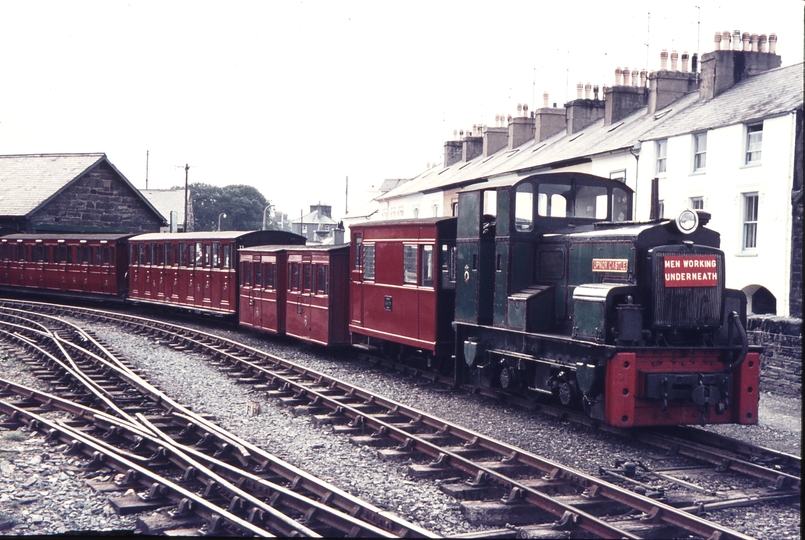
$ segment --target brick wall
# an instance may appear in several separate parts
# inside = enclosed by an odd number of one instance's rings
[[[94,231],[142,233],[159,231],[161,223],[158,217],[121,177],[117,172],[106,163],[102,162],[87,172],[43,208],[30,217],[30,230],[70,230],[76,232],[90,232]]]
[[[750,345],[761,345],[764,349],[761,358],[761,372],[760,391],[768,391],[778,394],[801,397],[802,393],[802,319],[754,316],[748,318],[747,331]]]

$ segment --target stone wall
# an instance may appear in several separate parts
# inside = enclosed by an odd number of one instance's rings
[[[29,232],[37,231],[106,232],[133,233],[158,232],[161,224],[158,216],[107,162],[101,162],[83,175],[44,207],[30,217]]]
[[[802,319],[754,316],[748,318],[747,331],[750,345],[762,345],[760,391],[771,392],[777,394],[801,397],[802,393]]]

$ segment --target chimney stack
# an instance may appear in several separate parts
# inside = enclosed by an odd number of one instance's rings
[[[676,71],[676,59],[672,55],[673,60],[672,71],[662,70],[648,74],[649,85],[648,96],[648,113],[653,115],[695,88],[696,82],[696,74],[687,72],[687,53],[683,53],[683,72]],[[663,63],[668,54],[664,49],[661,55],[661,63]],[[677,51],[673,51],[673,55],[677,55]]]
[[[555,103],[553,108],[550,108],[549,95],[547,91],[543,95],[543,107],[534,111],[534,140],[538,143],[564,130],[566,126],[566,111],[561,109],[556,108]]]
[[[508,149],[511,150],[520,146],[534,137],[534,120],[527,116],[521,115],[513,118],[509,117],[508,132]],[[522,112],[522,104],[518,110]]]
[[[736,31],[735,36],[736,42],[739,34],[741,38],[741,47],[735,43],[732,50],[722,48],[703,55],[701,61],[701,82],[699,88],[699,101],[707,101],[721,94],[739,82],[749,77],[781,66],[781,60],[780,56],[772,52],[777,39],[771,40],[771,36],[767,39],[766,34],[761,34],[745,32],[741,34]],[[769,52],[766,52],[766,42],[769,42]]]

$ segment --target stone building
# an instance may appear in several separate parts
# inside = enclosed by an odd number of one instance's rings
[[[41,154],[0,156],[0,231],[10,232],[133,233],[157,232],[166,224],[165,218],[115,167],[103,153],[81,153],[77,154]]]
[[[327,238],[333,238],[334,243],[339,244],[343,242],[343,229],[332,217],[332,206],[320,204],[310,206],[310,212],[297,219],[291,221],[291,226],[292,232],[306,237],[308,244],[324,243]],[[338,234],[341,238],[334,238]]]

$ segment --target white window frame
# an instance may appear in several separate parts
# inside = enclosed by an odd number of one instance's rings
[[[707,132],[702,132],[693,134],[693,166],[692,168],[694,173],[705,172],[706,170],[707,144]]]
[[[617,180],[623,183],[627,182],[626,181],[626,169],[622,169],[618,170],[612,171],[609,174],[609,178],[612,179]]]
[[[665,139],[656,141],[656,166],[655,171],[657,175],[665,175],[667,168],[667,157],[668,139]]]
[[[758,230],[759,200],[759,196],[758,192],[747,192],[742,194],[742,232],[741,236],[742,240],[741,246],[743,252],[753,252],[757,250]]]
[[[755,165],[761,163],[762,155],[762,146],[763,122],[751,124],[746,124],[746,130],[744,160],[744,165]]]
[[[690,197],[688,201],[689,205],[688,205],[690,209],[695,210],[704,209],[704,197],[700,196],[696,196]]]

